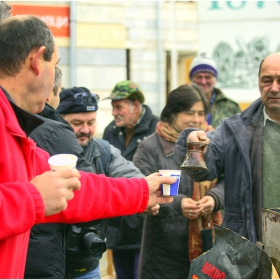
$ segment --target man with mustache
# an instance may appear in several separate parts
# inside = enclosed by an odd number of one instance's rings
[[[83,154],[85,158],[91,165],[95,173],[99,174],[103,174],[110,177],[125,177],[130,178],[135,177],[142,178],[144,176],[136,166],[131,162],[122,157],[120,151],[106,141],[98,138],[94,137],[99,98],[97,94],[91,93],[86,87],[74,87],[62,90],[60,94],[60,104],[57,109],[60,114],[72,127],[81,146],[84,150]],[[101,279],[99,261],[102,257],[102,253],[106,250],[105,241],[106,220],[100,220],[91,225],[72,225],[68,227],[66,237],[66,261],[65,278],[84,278]],[[87,240],[91,242],[91,246],[85,246]]]
[[[84,151],[80,145],[72,128],[59,114],[55,109],[59,106],[62,78],[62,73],[59,67],[55,66],[55,71],[54,86],[49,97],[48,97],[43,111],[36,116],[45,122],[33,130],[28,136],[35,141],[37,146],[47,151],[51,156],[59,153],[74,154],[78,157],[76,168],[85,172],[90,172],[94,173],[93,169],[83,156]],[[47,224],[39,224],[32,227],[30,237],[24,275],[24,278],[31,279],[42,279],[53,278],[60,279],[65,277],[65,234],[67,225],[60,223],[49,223]]]
[[[111,99],[112,109],[112,114],[115,119],[106,128],[104,132],[103,139],[109,141],[112,145],[120,150],[123,157],[131,161],[139,143],[153,133],[159,120],[159,117],[153,115],[151,110],[148,106],[143,104],[145,99],[140,86],[134,82],[127,80],[116,84],[110,95],[107,99]],[[107,248],[112,249],[114,262],[117,278],[121,279],[130,279],[137,278],[139,257],[142,232],[143,218],[138,215],[121,217],[110,219],[107,232]]]
[[[199,130],[187,129],[182,132],[176,144],[174,155],[178,164],[183,162],[183,158],[186,152],[186,142],[207,141],[209,145],[204,156],[208,170],[201,171],[188,169],[184,171],[196,181],[212,180],[224,172],[225,184],[225,203],[223,225],[248,239],[252,242],[262,241],[262,208],[278,208],[280,204],[280,193],[279,188],[280,174],[279,170],[280,138],[280,52],[268,55],[261,63],[259,69],[258,84],[261,97],[255,101],[243,112],[226,119],[210,134]]]

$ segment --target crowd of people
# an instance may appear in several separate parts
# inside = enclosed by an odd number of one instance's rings
[[[2,156],[0,160],[0,213],[2,229],[0,235],[0,278],[37,278],[101,279],[100,260],[107,249],[112,249],[115,272],[118,279],[188,278],[191,261],[213,245],[213,223],[223,225],[255,243],[262,240],[262,208],[279,207],[277,156],[280,125],[280,53],[274,53],[266,56],[260,64],[258,80],[261,97],[242,112],[238,104],[215,87],[218,77],[217,64],[203,53],[192,61],[189,76],[192,83],[181,85],[168,94],[165,105],[159,117],[154,115],[150,107],[145,104],[145,96],[139,84],[129,80],[121,81],[116,84],[107,98],[111,100],[113,120],[106,128],[102,139],[95,137],[96,119],[100,100],[99,96],[82,85],[70,88],[62,88],[62,73],[59,67],[58,49],[49,27],[36,16],[11,16],[11,7],[4,2],[0,2],[0,123]],[[207,145],[203,152],[207,169],[199,170],[181,168],[187,151],[187,143],[204,141]],[[49,156],[62,153],[73,154],[78,158],[76,169],[50,171],[48,160]],[[173,183],[177,179],[157,174],[160,169],[182,170],[178,195],[174,197],[161,196],[159,185]],[[207,241],[202,236],[202,232],[208,232]]]
[[[143,178],[112,178],[75,169],[68,169],[52,172],[48,164],[49,154],[38,145],[44,145],[45,141],[52,141],[59,154],[68,140],[62,132],[58,137],[50,123],[59,126],[58,122],[51,119],[35,116],[43,111],[54,87],[55,71],[59,59],[57,47],[49,27],[37,17],[24,15],[7,18],[0,23],[0,39],[1,43],[0,58],[2,62],[0,68],[0,104],[1,108],[0,115],[2,140],[0,145],[2,152],[2,156],[0,160],[1,170],[0,176],[1,206],[0,216],[1,220],[0,249],[1,259],[0,278],[23,278],[24,274],[31,227],[35,225],[46,223],[53,237],[52,242],[47,241],[45,246],[41,242],[49,237],[49,231],[44,234],[44,230],[38,230],[39,238],[33,240],[41,249],[29,250],[33,259],[37,261],[37,256],[42,255],[51,265],[41,263],[41,267],[50,273],[54,270],[51,264],[55,263],[61,270],[65,265],[65,246],[64,229],[57,229],[58,224],[74,224],[84,222],[90,222],[100,219],[146,212],[157,215],[159,208],[159,204],[172,202],[172,198],[159,196],[158,190],[160,183],[174,183],[175,179],[168,176],[161,177],[156,172]],[[55,138],[49,138],[51,134],[45,134],[46,138],[37,143],[31,138],[30,134],[41,127],[48,128]],[[82,149],[72,129],[70,129],[78,148]],[[49,110],[49,116],[55,118],[56,113]],[[47,247],[51,255],[44,251]],[[70,126],[64,120],[63,125]],[[88,162],[86,168],[92,168]],[[76,105],[80,99],[76,98]],[[60,238],[59,244],[55,241]]]

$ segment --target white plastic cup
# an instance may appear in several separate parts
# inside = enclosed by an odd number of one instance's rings
[[[181,170],[159,170],[160,177],[161,176],[166,176],[175,177],[177,178],[176,182],[170,185],[171,184],[161,184],[160,187],[162,194],[162,196],[177,196],[178,194],[179,184],[180,182]]]
[[[76,164],[78,159],[77,156],[70,154],[56,154],[58,155],[51,156],[48,160],[51,170],[56,171],[66,169],[74,169],[76,168]]]

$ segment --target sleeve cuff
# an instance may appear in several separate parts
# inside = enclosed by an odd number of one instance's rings
[[[213,211],[213,212],[217,212],[219,210],[220,206],[219,201],[215,194],[211,193],[206,193],[205,195],[211,196],[214,200],[215,201],[215,205]]]
[[[138,179],[140,180],[143,191],[142,202],[138,211],[138,213],[141,213],[145,211],[148,205],[149,197],[149,189],[147,181],[145,179],[141,178],[142,179]]]

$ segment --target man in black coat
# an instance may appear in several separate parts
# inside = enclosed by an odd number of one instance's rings
[[[78,158],[76,169],[94,173],[93,169],[83,156],[83,149],[79,144],[71,126],[61,117],[52,106],[57,107],[59,103],[59,95],[61,88],[61,79],[62,77],[60,69],[56,66],[55,73],[55,82],[53,91],[48,99],[44,109],[38,116],[44,121],[44,124],[38,127],[30,133],[30,137],[36,142],[39,147],[47,151],[51,155],[59,153],[70,153],[75,154]],[[29,279],[34,278],[54,278],[59,279],[64,278],[65,268],[65,232],[66,228],[64,224],[56,224],[40,224],[33,227],[31,231],[24,277]],[[65,145],[61,145],[61,143],[65,143]]]
[[[96,119],[98,111],[98,106],[99,96],[93,93],[88,89],[84,87],[74,87],[62,90],[60,96],[60,104],[57,110],[60,114],[72,127],[81,146],[84,150],[84,156],[94,169],[95,173],[104,175],[115,178],[121,177],[132,178],[142,178],[144,176],[132,162],[125,159],[121,154],[120,150],[109,144],[108,141],[94,137],[96,126]],[[66,263],[65,278],[101,279],[99,261],[104,250],[106,249],[105,242],[106,223],[108,218],[93,226],[88,227],[84,226],[80,228],[76,226],[70,226],[66,236]]]

